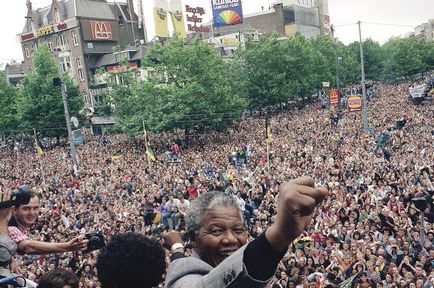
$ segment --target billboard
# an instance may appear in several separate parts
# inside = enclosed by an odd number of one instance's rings
[[[330,89],[329,92],[329,99],[330,105],[338,105],[339,101],[339,90],[337,89]]]
[[[214,27],[219,27],[229,25],[234,25],[239,24],[243,22],[242,5],[241,0],[212,0],[213,19],[213,23]]]
[[[347,100],[348,106],[348,111],[352,112],[357,111],[361,111],[362,109],[362,96],[360,95],[352,95],[354,96],[349,96]]]
[[[93,40],[113,40],[113,36],[111,27],[111,23],[106,21],[90,21],[92,36]]]

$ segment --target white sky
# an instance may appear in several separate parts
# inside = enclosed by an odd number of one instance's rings
[[[429,18],[434,18],[434,0],[329,0],[329,11],[331,23],[336,26],[335,36],[345,44],[358,40],[358,29],[356,25],[338,27],[342,25],[356,23],[357,21],[401,25],[397,26],[365,24],[362,25],[362,38],[369,37],[381,43],[386,42],[390,37],[402,35],[414,30],[414,27],[426,22]],[[20,34],[25,24],[26,6],[26,0],[0,0],[0,38],[3,42],[0,46],[0,65],[15,59],[23,59],[21,48],[16,34]],[[244,14],[261,11],[262,5],[267,10],[271,2],[275,4],[276,0],[243,0],[243,6]],[[211,0],[182,0],[183,5],[198,6],[204,7],[206,12],[204,21],[211,20]],[[148,33],[151,40],[153,33],[152,0],[143,0]],[[53,0],[31,0],[34,9],[50,5]],[[117,2],[124,2],[123,0]]]

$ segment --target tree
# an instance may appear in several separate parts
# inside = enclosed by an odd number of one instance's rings
[[[248,40],[244,48],[240,52],[248,80],[248,96],[250,100],[250,104],[251,108],[261,108],[267,106],[283,103],[293,98],[297,90],[297,83],[290,81],[293,74],[292,65],[296,64],[296,58],[287,52],[289,46],[284,48],[283,40],[279,39],[277,35],[269,37],[261,37],[258,42]]]
[[[0,131],[4,131],[6,133],[14,132],[13,130],[18,127],[17,106],[17,98],[18,94],[16,88],[12,86],[8,83],[4,77],[0,77]]]
[[[174,37],[163,45],[159,43],[155,44],[145,56],[142,62],[142,66],[148,73],[148,78],[144,81],[137,83],[135,76],[130,70],[125,70],[124,85],[115,85],[112,96],[115,101],[115,113],[118,123],[125,132],[131,135],[136,135],[142,132],[142,118],[150,130],[159,131],[167,131],[177,129],[182,129],[186,131],[210,129],[221,129],[239,120],[247,104],[245,97],[246,91],[241,68],[238,62],[231,60],[225,61],[218,56],[214,48],[201,40],[197,40],[187,46],[179,37]]]
[[[415,74],[416,73],[423,72],[425,69],[421,53],[421,44],[420,40],[407,38],[407,39],[392,38],[392,39],[385,43],[383,46],[385,50],[386,59],[385,62],[384,77],[388,79],[395,79],[399,77],[407,77]]]
[[[42,137],[58,137],[67,135],[63,103],[60,88],[53,85],[53,79],[59,77],[59,74],[57,66],[50,55],[50,51],[47,44],[41,44],[32,56],[33,64],[33,69],[25,78],[22,83],[22,88],[20,92],[19,103],[20,123],[23,128],[30,130],[34,128],[37,129]],[[66,85],[68,97],[67,99],[69,110],[71,116],[77,115],[83,103],[79,91],[78,86],[73,84],[71,79],[64,75],[62,78]]]
[[[368,38],[363,42],[364,62],[365,78],[368,80],[378,80],[382,79],[382,74],[384,69],[385,61],[384,49],[380,46],[378,42],[371,40],[373,39]],[[360,46],[359,42],[352,42],[348,47],[352,53],[358,63],[360,63],[360,50]],[[359,75],[360,73],[360,64],[359,65]]]

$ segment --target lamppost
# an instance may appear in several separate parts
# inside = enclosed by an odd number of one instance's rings
[[[73,164],[74,175],[78,176],[78,161],[74,140],[73,138],[71,125],[68,105],[67,100],[67,91],[66,84],[62,80],[60,77],[58,78],[53,79],[53,84],[56,86],[60,86],[64,108],[65,117],[66,121],[67,128],[69,141],[70,145],[70,152]],[[59,56],[59,52],[62,50],[59,48],[54,48],[54,51],[56,59],[58,66],[59,72],[61,72],[60,65]]]

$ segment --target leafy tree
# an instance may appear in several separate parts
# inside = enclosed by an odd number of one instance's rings
[[[17,98],[18,94],[16,88],[12,86],[8,83],[4,77],[0,77],[0,131],[2,130],[7,132],[11,132],[18,127],[17,106]]]
[[[290,82],[290,76],[293,70],[290,70],[292,65],[296,63],[296,58],[287,52],[282,42],[276,34],[270,37],[261,37],[257,43],[251,40],[247,42],[245,48],[240,52],[248,79],[248,95],[250,99],[251,108],[259,108],[271,105],[274,105],[288,101],[293,96],[297,86],[295,82]]]
[[[241,67],[237,61],[225,61],[218,56],[214,48],[201,40],[197,40],[187,46],[179,37],[175,37],[163,45],[158,43],[153,46],[142,61],[142,67],[148,71],[148,78],[144,81],[137,83],[135,75],[129,70],[124,71],[124,85],[115,85],[112,95],[115,102],[115,113],[117,120],[123,131],[131,135],[136,135],[142,132],[142,118],[150,130],[165,131],[176,129],[182,129],[186,131],[209,129],[220,129],[232,124],[240,118],[247,104],[245,97],[246,91]]]
[[[384,58],[384,49],[380,46],[378,42],[371,40],[373,39],[368,38],[363,42],[364,62],[365,78],[368,80],[381,80],[383,71],[385,63]],[[360,46],[359,42],[354,42],[349,44],[348,48],[353,54],[356,59],[357,63],[360,63],[360,50]],[[360,64],[359,65],[359,76],[360,74]]]
[[[67,135],[63,103],[60,88],[53,85],[53,79],[59,77],[59,74],[57,66],[50,55],[50,51],[47,44],[41,44],[32,56],[33,62],[33,69],[25,78],[22,83],[22,87],[20,94],[19,109],[22,127],[30,130],[34,128],[38,130],[42,137],[48,136],[53,137],[58,137]],[[77,86],[73,84],[72,80],[65,75],[63,78],[67,88],[67,99],[70,115],[77,115],[83,103]]]
[[[409,38],[405,39],[393,38],[384,44],[385,54],[386,56],[384,74],[385,78],[390,79],[394,79],[400,77],[407,77],[423,71],[425,67],[420,52],[420,41],[416,39],[411,39]]]

